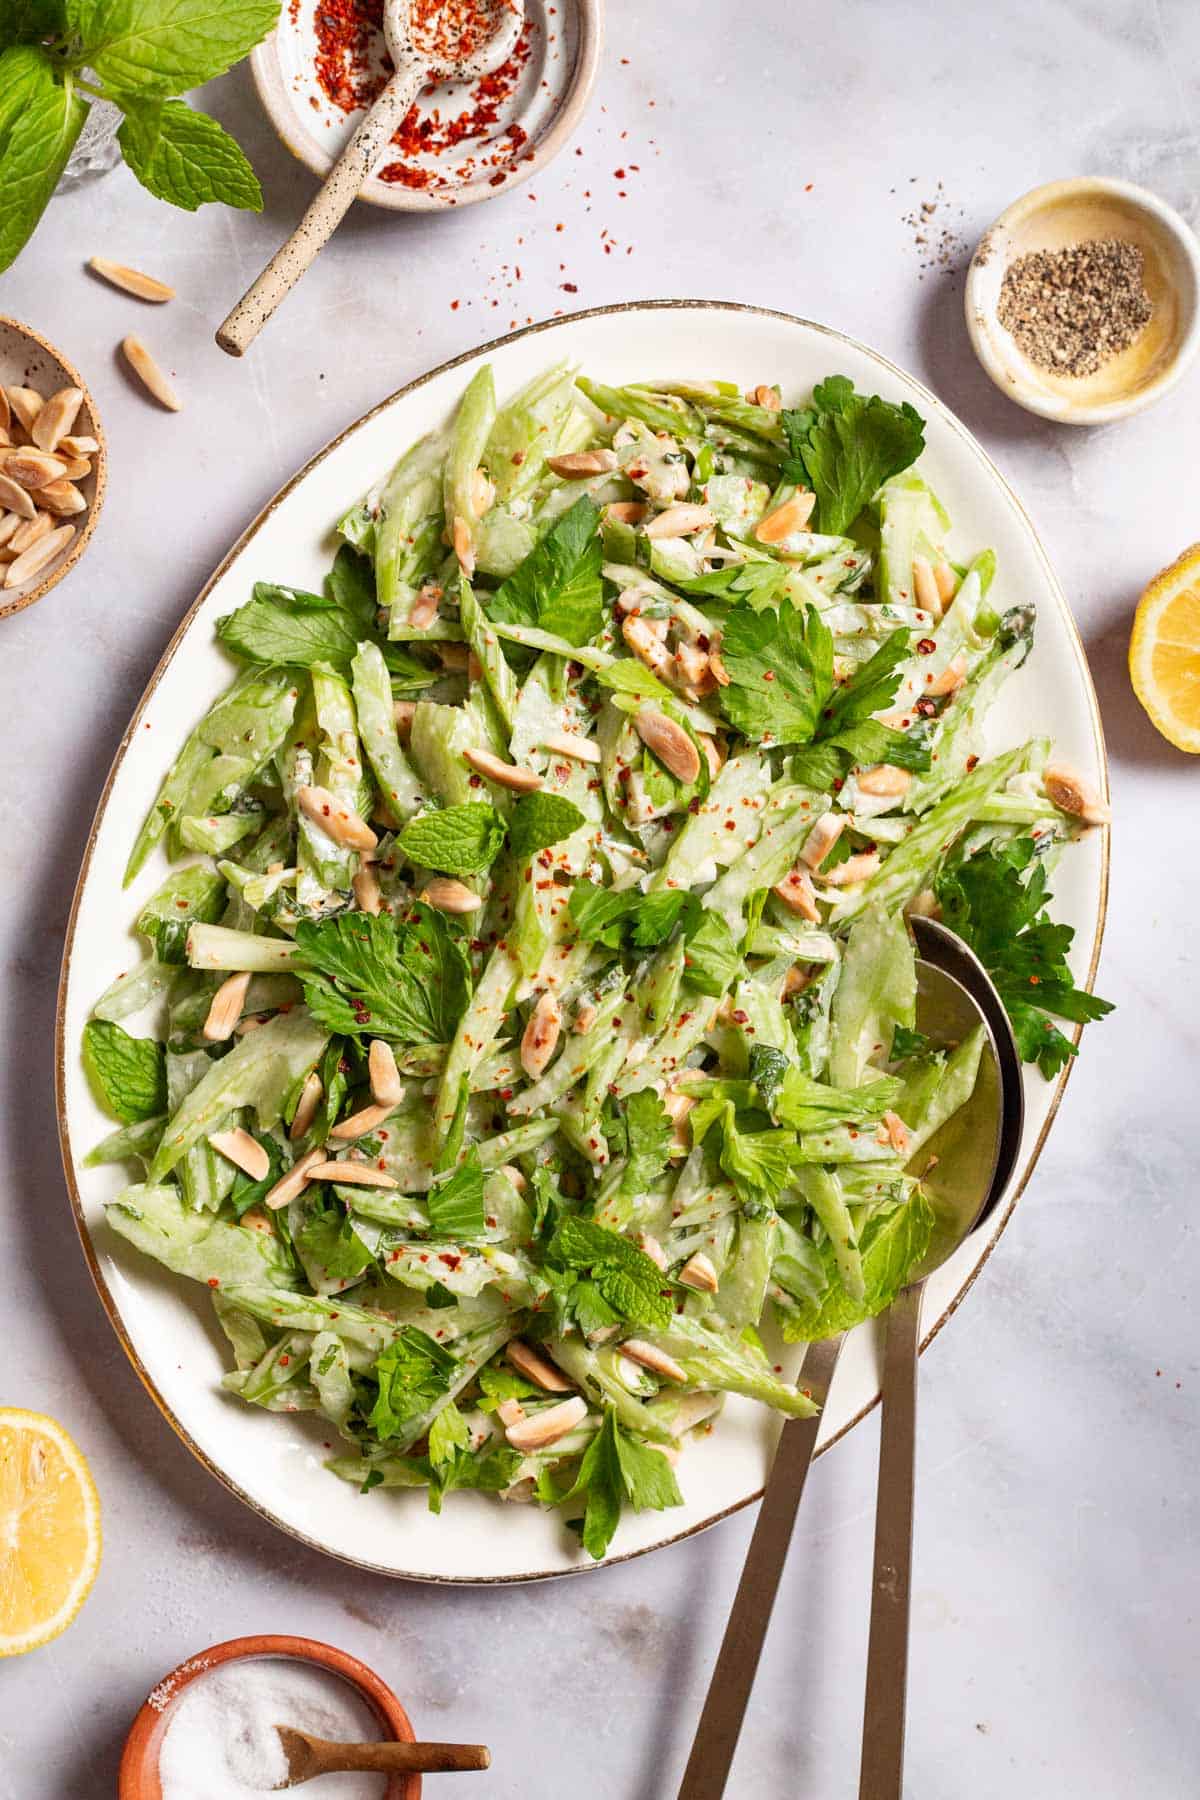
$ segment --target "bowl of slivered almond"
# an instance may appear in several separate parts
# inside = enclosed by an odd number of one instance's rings
[[[41,599],[79,561],[96,526],[107,482],[105,437],[94,402],[80,375],[62,353],[28,325],[0,315],[0,619]]]

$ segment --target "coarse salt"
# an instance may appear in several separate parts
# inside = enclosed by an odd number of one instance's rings
[[[238,1800],[279,1790],[287,1779],[287,1761],[275,1727],[286,1724],[326,1739],[353,1742],[377,1742],[382,1734],[378,1719],[349,1683],[333,1672],[310,1663],[286,1658],[247,1658],[231,1661],[198,1676],[166,1704],[167,1726],[158,1757],[163,1800]],[[322,1776],[306,1784],[304,1792],[334,1800],[384,1800],[387,1777],[360,1773]]]

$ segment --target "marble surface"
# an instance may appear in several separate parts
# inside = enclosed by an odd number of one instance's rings
[[[1200,186],[1200,16],[1187,0],[1018,0],[1002,9],[876,4],[741,8],[736,39],[719,0],[654,11],[613,0],[604,70],[589,114],[567,153],[530,186],[455,218],[352,217],[244,364],[214,348],[212,329],[299,214],[312,182],[271,137],[244,72],[213,85],[204,99],[248,146],[267,193],[263,217],[178,214],[151,201],[122,170],[54,204],[34,244],[0,283],[0,306],[55,339],[88,374],[110,434],[108,508],[84,565],[43,603],[0,626],[4,1110],[0,1234],[6,1325],[0,1400],[55,1413],[90,1455],[104,1504],[107,1547],[98,1585],[74,1628],[50,1648],[0,1668],[0,1800],[90,1800],[110,1792],[130,1715],[165,1669],[213,1640],[260,1629],[315,1634],[367,1658],[397,1687],[425,1735],[488,1739],[496,1752],[492,1776],[437,1781],[437,1794],[659,1800],[673,1793],[752,1522],[743,1516],[651,1560],[550,1586],[465,1592],[387,1583],[313,1555],[258,1522],[195,1465],[139,1386],[101,1312],[76,1243],[56,1151],[50,1038],[62,932],[87,824],[123,724],[174,623],[229,543],[281,481],[362,409],[421,370],[530,318],[629,297],[688,294],[741,299],[803,313],[861,336],[929,383],[976,431],[1031,509],[1078,613],[1109,732],[1116,818],[1110,922],[1099,979],[1121,1011],[1090,1037],[1037,1175],[995,1257],[924,1363],[908,1790],[915,1800],[1176,1799],[1193,1790],[1200,1744],[1193,1685],[1197,1588],[1195,1242],[1195,767],[1156,737],[1129,693],[1123,665],[1131,605],[1147,576],[1199,535],[1200,370],[1153,412],[1098,432],[1057,429],[1012,409],[974,365],[960,317],[967,249],[1005,203],[1038,181],[1079,172],[1143,180],[1196,219]],[[877,1430],[872,1419],[817,1465],[730,1790],[740,1800],[847,1796],[856,1790]],[[187,410],[168,418],[131,389],[114,352],[125,331],[139,329],[175,373]],[[178,303],[150,312],[89,280],[80,264],[99,251],[173,280]]]

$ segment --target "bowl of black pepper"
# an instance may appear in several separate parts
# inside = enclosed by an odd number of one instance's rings
[[[1012,204],[985,234],[975,251],[966,279],[965,306],[968,333],[981,364],[1000,390],[1026,409],[1051,420],[1077,425],[1105,423],[1142,410],[1179,382],[1200,345],[1200,245],[1186,221],[1156,195],[1129,182],[1078,177],[1039,186]]]

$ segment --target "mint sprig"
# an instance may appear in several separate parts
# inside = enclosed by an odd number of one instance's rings
[[[262,210],[261,188],[241,149],[218,122],[177,97],[229,69],[270,32],[278,15],[278,0],[9,0],[0,7],[0,271],[10,266],[33,233],[67,163],[94,100],[108,99],[125,114],[117,139],[127,164],[148,192],[186,210],[217,201],[243,209]]]

